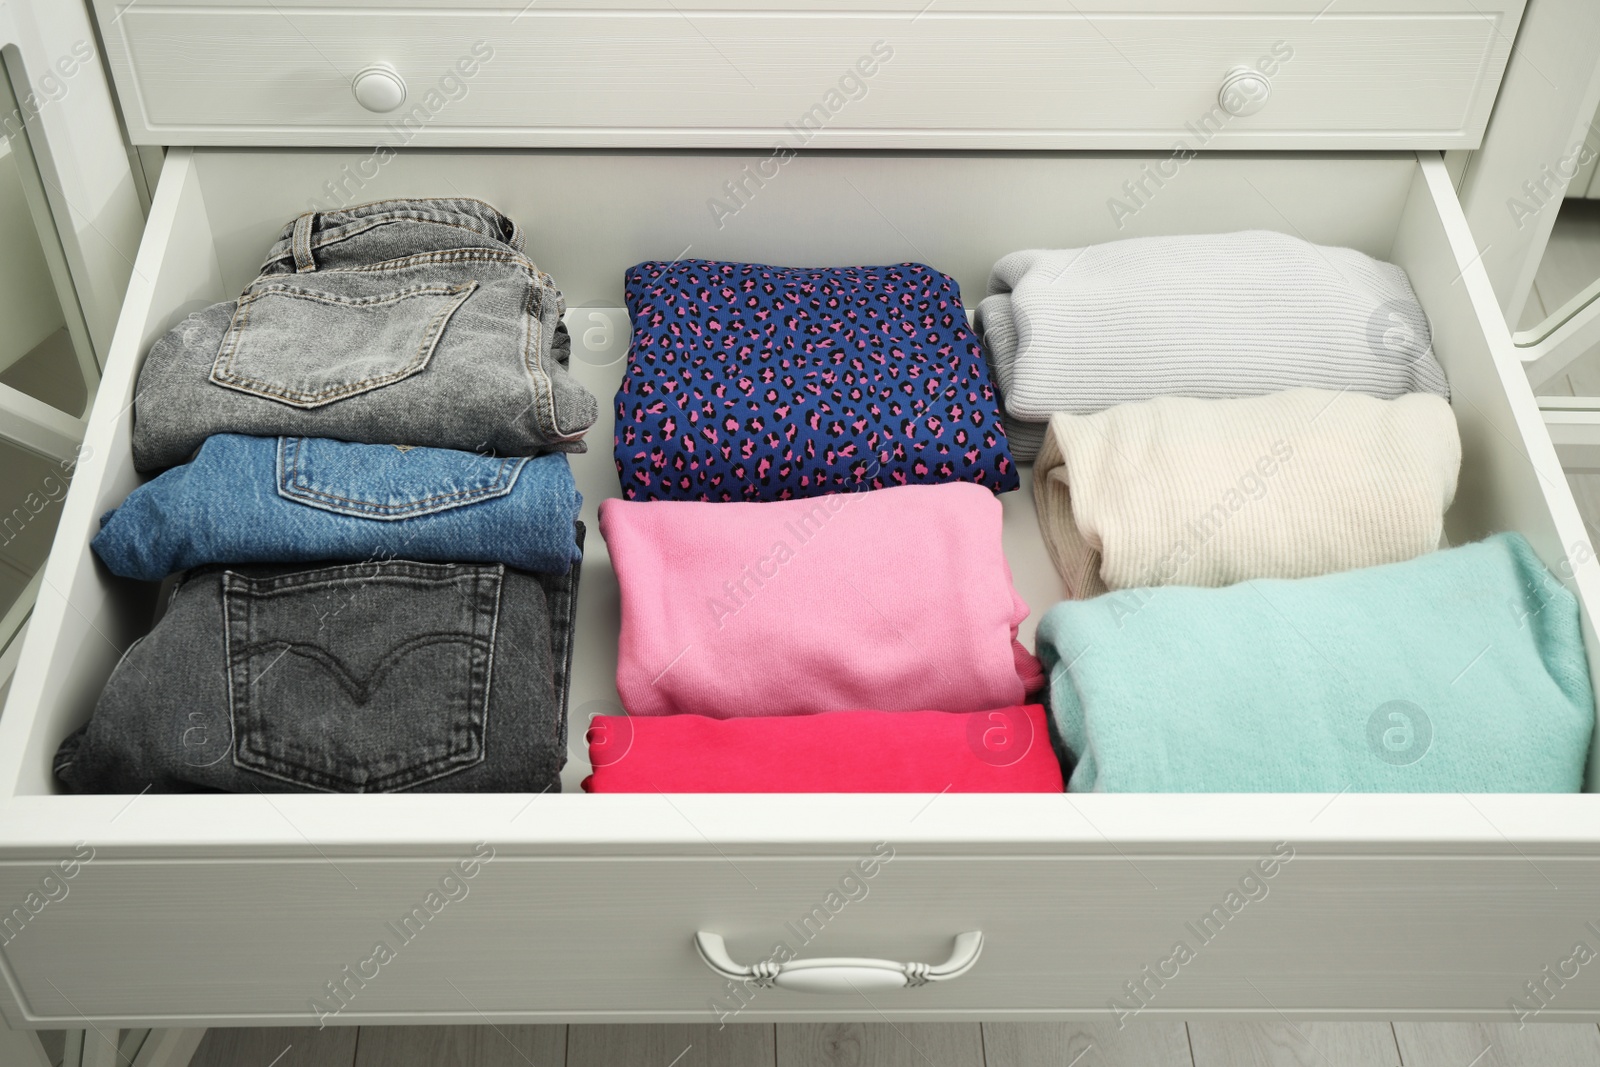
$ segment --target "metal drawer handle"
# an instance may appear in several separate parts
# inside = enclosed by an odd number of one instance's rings
[[[768,960],[749,966],[739,965],[729,956],[722,935],[699,930],[694,939],[697,952],[709,968],[727,979],[752,982],[756,985],[816,993],[864,992],[917,987],[932,982],[954,979],[967,972],[976,962],[982,950],[983,938],[981,931],[966,932],[955,936],[950,957],[942,964],[934,965],[865,958],[816,958],[775,963]]]

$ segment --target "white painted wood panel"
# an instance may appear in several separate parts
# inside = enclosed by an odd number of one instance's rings
[[[1194,1067],[1394,1067],[1399,1062],[1393,1033],[1389,1023],[1343,1023],[1289,1022],[1237,1023],[1198,1021],[1189,1024]]]
[[[1582,200],[1563,205],[1561,214],[1544,250],[1535,283],[1544,306],[1553,313],[1600,278],[1600,203]]]
[[[1328,8],[1299,2],[1183,11],[1142,0],[1039,0],[1016,8],[989,3],[895,4],[848,10],[766,4],[754,12],[731,5],[623,4],[603,10],[565,3],[316,8],[219,2],[122,5],[118,0],[96,2],[135,143],[270,145],[307,144],[633,146],[1140,148],[1171,152],[1176,139],[1198,148],[1348,149],[1473,147],[1481,137],[1520,17],[1524,0],[1416,0],[1401,11],[1369,2]],[[409,99],[394,112],[375,115],[357,104],[350,87],[358,71],[385,63],[407,82]],[[1240,64],[1271,74],[1271,94],[1258,114],[1233,115],[1218,106],[1223,77]]]
[[[31,1013],[45,1021],[88,1015],[104,1027],[118,1020],[316,1023],[658,1020],[752,1022],[824,1018],[863,1021],[1070,1016],[1115,1026],[1228,1010],[1266,1019],[1470,1012],[1490,1017],[1584,931],[1600,889],[1600,860],[1527,855],[1494,861],[1297,856],[1247,905],[1239,887],[1258,855],[1199,860],[1138,854],[1077,859],[895,856],[854,904],[826,903],[854,854],[787,860],[748,856],[731,843],[726,859],[520,860],[504,854],[484,866],[467,896],[403,939],[395,927],[438,883],[440,863],[366,861],[338,852],[305,863],[86,864],[64,905],[48,908],[4,947]],[[957,931],[982,929],[987,941],[975,969],[956,981],[871,997],[731,989],[695,956],[690,939],[700,928],[722,933],[736,960],[768,958],[781,942],[794,954],[938,960]],[[1547,1015],[1600,1014],[1600,984],[1571,987]],[[0,899],[16,899],[39,870],[12,863],[0,871]],[[387,944],[393,961],[374,964],[376,943]],[[93,951],[110,937],[119,945],[116,957]]]
[[[142,230],[144,213],[136,192],[110,83],[97,51],[92,13],[81,3],[0,6],[0,48],[5,48],[7,73],[20,109],[3,117],[8,135],[25,127],[29,147],[60,244],[45,248],[45,255],[63,279],[70,277],[88,337],[82,339],[84,362],[104,361]]]
[[[723,1026],[697,1025],[569,1026],[566,1067],[739,1067],[772,1067],[774,1060],[774,1033],[771,1025],[734,1024]]]
[[[777,1067],[928,1067],[985,1067],[983,1042],[979,1023],[879,1023],[836,1023],[778,1024],[777,1029]]]
[[[1185,1023],[1151,1017],[1137,1017],[1124,1023],[1021,1023],[983,1022],[985,1067],[1193,1067]]]
[[[439,1027],[365,1027],[360,1030],[354,1067],[554,1067],[561,1067],[567,1060],[567,1028],[563,1026],[487,1025]],[[627,1061],[612,1061],[622,1067]]]
[[[0,246],[6,253],[0,260],[0,320],[6,327],[0,334],[0,371],[9,367],[66,324],[40,243],[33,212],[25,193],[17,155],[12,151],[9,140],[0,135]]]
[[[1519,30],[1514,57],[1505,71],[1494,114],[1479,151],[1474,153],[1459,188],[1464,210],[1483,256],[1483,262],[1506,318],[1516,322],[1527,299],[1545,243],[1562,202],[1563,170],[1570,176],[1577,152],[1591,135],[1589,128],[1600,100],[1600,8],[1590,0],[1539,0],[1530,6]]]

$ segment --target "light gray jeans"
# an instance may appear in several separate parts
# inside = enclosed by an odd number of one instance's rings
[[[212,433],[328,437],[361,443],[417,445],[514,455],[584,451],[583,435],[598,417],[597,399],[569,375],[570,338],[561,320],[566,304],[551,280],[522,253],[523,236],[512,221],[479,200],[392,200],[330,212],[308,212],[287,225],[256,278],[236,301],[214,305],[189,317],[154,344],[140,373],[134,408],[133,450],[136,468],[146,473],[185,462]]]

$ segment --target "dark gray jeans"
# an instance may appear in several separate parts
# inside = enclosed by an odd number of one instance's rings
[[[583,435],[599,415],[597,400],[568,373],[571,340],[561,320],[566,304],[550,278],[524,255],[518,227],[490,206],[474,200],[401,200],[302,215],[285,228],[256,278],[237,300],[211,306],[187,318],[155,343],[141,368],[135,401],[133,443],[135,466],[145,473],[185,462],[212,433],[328,437],[363,443],[417,445],[514,455],[584,451]]]
[[[566,709],[579,564],[562,575],[532,575],[503,566],[389,561],[300,569],[285,566],[211,567],[191,571],[175,586],[167,611],[151,633],[132,645],[112,674],[88,724],[65,740],[55,757],[55,773],[74,792],[317,791],[558,792],[566,753]]]

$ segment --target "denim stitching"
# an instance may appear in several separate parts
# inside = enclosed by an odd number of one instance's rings
[[[210,380],[219,385],[301,406],[316,406],[401,380],[424,369],[436,348],[448,321],[479,286],[475,280],[458,287],[416,287],[396,294],[355,300],[301,290],[285,285],[275,285],[242,297],[211,373]],[[396,371],[330,387],[314,394],[287,389],[284,384],[234,372],[233,367],[243,333],[248,325],[254,302],[267,295],[283,295],[291,299],[307,299],[331,305],[376,307],[421,295],[456,296],[460,297],[443,308],[430,319],[412,361]]]
[[[430,217],[427,213],[414,211],[398,211],[383,215],[358,217],[323,232],[321,238],[313,238],[308,246],[311,251],[346,241],[382,226],[411,221],[452,227],[513,247],[511,241],[502,236],[443,217]],[[282,252],[271,251],[262,265],[263,270],[286,259],[295,259],[292,247]],[[512,223],[513,236],[517,236],[514,223]],[[280,237],[274,248],[285,240]]]
[[[232,571],[225,572],[258,588],[264,587],[274,591],[282,589],[311,589],[342,584],[353,580],[399,584],[418,581],[435,584],[467,577],[484,570],[494,570],[498,565],[455,563],[431,563],[407,560],[392,560],[342,564],[308,570],[300,570],[264,578],[254,578]]]
[[[374,263],[349,266],[328,269],[324,273],[384,273],[422,265],[441,263],[482,262],[501,262],[532,273],[538,273],[538,268],[527,258],[515,252],[484,248],[463,248],[414,253],[393,259],[379,261]]]
[[[279,485],[281,493],[292,500],[310,497],[336,504],[353,506],[348,510],[341,507],[339,511],[352,517],[367,518],[359,509],[391,513],[411,511],[433,502],[459,499],[469,502],[475,497],[498,498],[507,495],[514,489],[516,477],[531,457],[510,457],[502,459],[493,482],[481,488],[461,490],[450,493],[435,493],[408,501],[403,504],[390,505],[341,496],[301,482],[300,458],[304,451],[300,444],[305,437],[280,437],[279,462]],[[286,470],[282,464],[285,449],[292,455],[291,466]]]
[[[530,283],[529,298],[537,297],[537,311],[525,304],[525,314],[530,324],[523,356],[524,365],[536,376],[533,391],[536,405],[542,400],[547,409],[546,417],[538,420],[545,436],[554,441],[568,441],[582,438],[589,427],[567,432],[558,423],[553,381],[543,363],[542,330],[543,292],[541,288]]]
[[[239,304],[250,304],[271,295],[285,295],[336,306],[377,307],[421,295],[454,295],[477,287],[478,282],[474,280],[460,285],[439,285],[419,284],[389,293],[362,297],[345,297],[338,294],[304,288],[290,283],[272,283],[251,289],[240,297]],[[332,274],[338,271],[324,271],[319,273]]]
[[[323,271],[327,274],[389,272],[418,265],[469,261],[506,262],[526,269],[528,273],[523,315],[527,322],[522,362],[529,375],[536,424],[542,435],[551,441],[570,441],[583,438],[589,427],[567,430],[559,424],[554,382],[543,362],[542,318],[546,289],[539,280],[547,277],[525,257],[490,249],[459,249],[422,253],[380,263]]]
[[[222,581],[225,650],[231,720],[238,672],[233,657],[230,621],[236,609],[246,614],[259,601],[281,591],[303,592],[350,585],[352,579],[377,582],[397,579],[403,584],[432,577],[425,587],[457,586],[468,599],[469,633],[434,631],[415,636],[389,650],[369,676],[368,682],[381,677],[403,658],[397,653],[440,642],[439,638],[466,645],[469,658],[469,688],[478,673],[475,652],[492,657],[494,632],[492,626],[485,649],[481,621],[483,598],[492,595],[496,620],[504,566],[435,565],[402,562],[362,575],[365,563],[256,579],[225,570]],[[248,738],[234,729],[234,765],[246,771],[292,784],[330,792],[369,792],[408,789],[483,764],[487,757],[486,730],[490,691],[485,677],[481,723],[475,732],[471,726],[471,692],[464,704],[468,712],[468,737],[460,743],[446,737],[444,752],[415,765],[361,782],[294,764],[292,758],[269,753],[252,732]],[[314,647],[338,663],[332,652],[305,643],[276,640],[260,644]],[[240,759],[240,745],[249,749],[260,765],[247,764]],[[462,762],[461,755],[470,753],[476,732],[478,758]],[[244,658],[259,648],[253,642],[239,650]]]
[[[357,220],[371,218],[407,217],[413,216],[427,220],[434,218],[466,217],[504,230],[506,225],[515,223],[492,205],[479,198],[394,198],[350,206],[322,213],[325,217]],[[417,205],[439,205],[441,209],[431,210]],[[469,209],[473,206],[484,209],[481,213]],[[388,209],[388,205],[400,205],[395,209]]]
[[[364,682],[360,681],[338,655],[315,643],[278,638],[250,642],[240,649],[241,657],[268,649],[281,649],[322,665],[352,699],[361,704],[369,703],[382,680],[413,651],[437,644],[463,644],[471,647],[476,645],[476,636],[446,631],[424,631],[392,646],[385,652]]]
[[[316,212],[306,212],[297,218],[292,226],[291,251],[296,273],[314,272],[316,268],[310,238],[316,219]]]
[[[504,566],[500,565],[494,579],[490,612],[487,656],[482,668],[484,676],[482,682],[483,702],[480,733],[481,752],[487,754],[489,742],[490,714],[494,661],[498,638],[498,618],[503,588]],[[558,713],[565,709],[563,703],[558,709]],[[480,578],[480,583],[486,579],[485,575]]]
[[[551,625],[554,629],[558,624],[561,631],[561,647],[558,660],[552,664],[552,676],[558,683],[554,694],[559,715],[559,749],[565,752],[568,740],[567,710],[570,694],[571,672],[571,659],[576,619],[577,588],[580,576],[581,560],[558,578],[557,589],[564,598],[561,614],[550,612]],[[581,551],[584,531],[582,521],[575,523],[574,535]]]
[[[435,199],[413,200],[399,198],[320,213],[324,220],[333,220],[324,234],[363,221],[382,224],[398,221],[438,222],[467,229],[459,220],[465,219],[503,234],[509,225],[514,230],[515,223],[492,206],[482,201],[467,199]],[[505,241],[498,233],[474,230],[483,236]],[[441,205],[439,211],[420,208],[418,204]],[[486,212],[474,212],[466,206],[475,204],[484,207]],[[394,209],[376,210],[368,209],[385,209],[389,205],[400,205]]]
[[[430,221],[435,217],[447,221],[453,217],[466,217],[504,231],[509,226],[515,231],[516,223],[486,201],[477,198],[458,197],[454,198],[393,198],[351,206],[323,213],[324,217],[339,217],[353,220],[398,217],[413,215]],[[428,210],[416,205],[441,205],[443,210]],[[397,209],[387,210],[390,205],[400,205]],[[470,210],[474,207],[481,208],[481,212]]]

